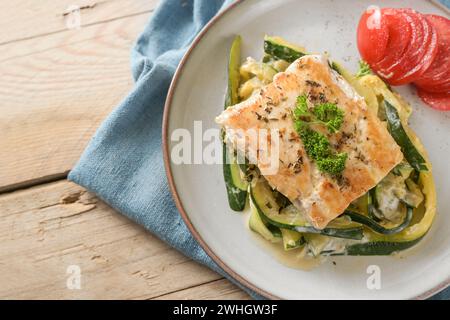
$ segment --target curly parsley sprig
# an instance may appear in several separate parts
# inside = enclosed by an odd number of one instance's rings
[[[329,103],[325,103],[317,105],[310,110],[307,103],[307,97],[303,95],[297,98],[296,106],[293,112],[294,124],[297,131],[301,138],[308,156],[315,161],[320,171],[328,173],[334,176],[339,176],[345,168],[345,164],[347,159],[347,154],[343,153],[335,154],[331,149],[330,143],[325,135],[310,128],[310,124],[317,124],[324,125],[330,133],[334,133],[338,131],[342,125],[344,116],[343,111],[338,108],[335,104]]]
[[[311,111],[308,107],[306,95],[302,95],[297,98],[296,108],[294,110],[294,117],[297,123],[301,126],[303,126],[307,123],[308,125],[313,124],[319,124],[323,125],[327,128],[330,133],[335,133],[339,130],[343,122],[343,111],[338,108],[336,104],[328,103],[324,103],[316,105]]]

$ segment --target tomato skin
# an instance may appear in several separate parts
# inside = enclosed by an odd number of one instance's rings
[[[385,54],[389,36],[389,32],[386,20],[379,8],[372,7],[366,10],[361,17],[357,29],[357,43],[359,51],[363,59],[370,64],[375,63],[382,59]]]
[[[385,57],[377,63],[371,65],[372,69],[385,79],[387,81],[393,77],[389,72],[388,69],[397,64],[407,48],[410,41],[411,40],[412,24],[411,18],[406,15],[405,13],[399,12],[395,9],[387,8],[382,9],[382,13],[385,18],[388,25],[389,37],[387,45]]]
[[[397,65],[390,70],[395,74],[391,82],[392,85],[402,85],[407,84],[416,80],[425,72],[432,63],[438,51],[438,38],[437,33],[434,27],[425,17],[425,16],[415,11],[406,9],[402,9],[416,18],[421,27],[416,30],[418,33],[417,42],[412,41],[409,47]]]
[[[425,91],[433,93],[438,93],[450,91],[450,75],[448,75],[446,80],[443,80],[443,81],[439,83],[431,82],[422,82],[419,84],[415,83],[416,87],[423,89]]]
[[[395,57],[388,60],[391,63],[384,63],[380,69],[380,74],[384,75],[387,82],[392,85],[401,85],[409,83],[415,80],[429,67],[437,53],[437,34],[432,25],[422,14],[410,9],[395,9],[391,11],[393,16],[400,16],[402,13],[411,26],[411,34],[406,48],[398,59],[398,53],[390,53]],[[393,21],[394,24],[390,24],[392,32],[402,32],[402,28]]]
[[[444,111],[450,111],[450,91],[448,92],[436,93],[431,93],[423,90],[419,88],[417,92],[418,92],[418,96],[428,105],[433,108],[437,110]]]
[[[427,20],[434,26],[438,35],[438,52],[433,62],[430,66],[415,82],[416,85],[432,92],[446,91],[444,85],[444,89],[438,89],[446,83],[450,82],[450,20],[444,17],[433,15],[426,15]],[[433,88],[434,85],[437,88]]]

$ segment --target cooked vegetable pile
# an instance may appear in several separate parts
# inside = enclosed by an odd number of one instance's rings
[[[366,101],[368,108],[384,122],[395,141],[401,148],[405,158],[378,185],[352,203],[342,215],[332,221],[323,229],[315,229],[305,217],[285,196],[271,188],[256,166],[238,163],[236,153],[224,144],[224,158],[228,160],[224,166],[224,173],[230,207],[236,211],[243,211],[248,200],[251,209],[249,224],[250,229],[269,241],[280,244],[284,250],[301,250],[307,255],[315,257],[333,255],[388,255],[411,247],[420,241],[430,229],[436,211],[436,198],[430,163],[427,159],[423,146],[406,124],[412,109],[398,94],[394,92],[377,76],[372,74],[366,63],[361,63],[359,72],[354,76],[334,61],[329,65],[346,80]],[[283,71],[296,59],[305,55],[306,50],[277,37],[266,37],[264,43],[264,56],[261,62],[249,57],[241,66],[240,53],[241,38],[237,36],[231,48],[228,70],[229,78],[225,108],[248,98],[265,85],[271,82],[276,73]],[[333,103],[316,104],[312,109],[306,106],[306,96],[299,96],[292,115],[296,130],[301,138],[308,156],[315,161],[320,171],[338,177],[344,168],[347,154],[333,152],[325,135],[312,128],[317,125],[331,133],[338,131],[343,123],[343,112]],[[382,53],[378,52],[373,59],[381,57]]]

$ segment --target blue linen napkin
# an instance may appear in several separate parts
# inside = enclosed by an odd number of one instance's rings
[[[263,298],[236,282],[215,264],[203,250],[189,232],[176,208],[169,190],[164,168],[161,145],[161,127],[164,103],[170,82],[179,62],[195,36],[212,17],[232,2],[232,0],[165,0],[160,3],[132,51],[132,72],[136,82],[134,88],[100,126],[75,167],[70,173],[68,178],[94,192],[107,203],[157,236],[187,256],[207,266],[231,280],[255,298]],[[448,298],[450,294],[449,290],[434,297],[438,299]]]
[[[441,3],[448,8],[450,8],[450,0],[439,0],[437,1]]]

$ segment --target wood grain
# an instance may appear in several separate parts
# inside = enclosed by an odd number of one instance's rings
[[[138,33],[143,29],[158,1],[154,0],[21,0],[0,2],[0,152],[0,218],[0,299],[245,299],[249,296],[219,275],[180,254],[79,186],[65,180],[49,183],[44,182],[61,179],[73,166],[90,138],[102,120],[132,87],[129,63],[130,49]],[[81,273],[81,289],[67,288],[69,266],[79,266]],[[67,10],[73,4],[80,8],[80,28],[68,29],[67,21],[75,16]],[[25,187],[29,188],[12,192],[5,192]]]
[[[165,295],[153,298],[159,300],[189,300],[194,298],[198,300],[247,300],[251,299],[251,297],[232,283],[225,279],[219,279],[200,285],[189,288]]]
[[[154,297],[162,298],[169,293],[165,298],[239,298],[245,296],[235,287],[225,282],[214,282],[222,277],[180,254],[138,226],[122,216],[82,188],[68,181],[61,181],[11,193],[0,196],[0,294],[0,299],[92,299],[150,299]],[[81,290],[70,290],[65,286],[69,275],[65,273],[69,265],[78,265],[81,269]],[[198,289],[191,288],[205,283]]]
[[[72,22],[75,18],[75,13],[69,14],[72,12],[70,8],[74,6],[80,8],[80,22],[82,27],[107,21],[151,11],[155,8],[159,0],[60,0],[56,1],[52,0],[23,0],[19,1],[0,1],[0,45],[49,34],[66,31],[70,27],[76,26]]]
[[[8,59],[0,63],[0,129],[0,150],[4,151],[0,160],[0,192],[51,178],[60,176],[72,168],[88,141],[104,118],[120,101],[132,87],[132,81],[129,64],[130,48],[137,35],[142,29],[148,18],[148,14],[142,14],[68,32],[56,34],[25,42],[45,42],[47,49]],[[20,43],[8,45],[18,49],[33,47]]]

